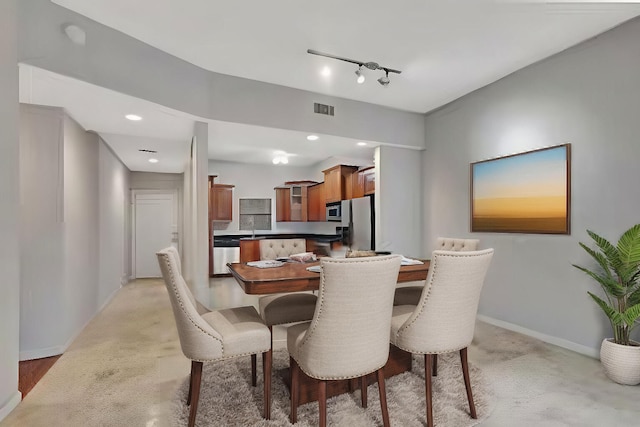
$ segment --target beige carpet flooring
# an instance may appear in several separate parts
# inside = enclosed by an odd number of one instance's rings
[[[138,280],[122,288],[107,307],[93,319],[65,353],[13,412],[0,422],[1,427],[102,426],[132,426],[155,427],[172,425],[174,412],[173,397],[189,375],[190,363],[181,353],[174,321],[165,287],[160,280]],[[640,426],[640,387],[615,385],[604,376],[599,361],[478,321],[473,343],[469,350],[469,362],[481,368],[496,397],[494,410],[480,425],[491,427]],[[217,308],[251,302],[231,279],[211,283],[211,305]],[[374,397],[372,388],[368,396]]]
[[[260,380],[255,388],[250,385],[250,362],[249,357],[218,363],[207,363],[204,367],[202,388],[196,421],[197,426],[244,426],[283,427],[292,426],[289,421],[290,407],[289,393],[282,379],[282,373],[289,367],[289,358],[285,349],[274,351],[274,375],[272,383],[272,416],[270,421],[262,419],[263,400],[261,374],[259,367]],[[470,417],[459,357],[457,353],[439,356],[438,376],[433,377],[434,424],[441,427],[469,427],[477,424],[490,414],[495,399],[485,378],[477,367],[471,365],[470,370],[478,420]],[[415,357],[412,370],[386,380],[387,400],[391,423],[396,426],[419,427],[426,424],[425,401],[424,358]],[[327,400],[327,419],[329,425],[357,427],[382,426],[382,418],[377,384],[368,386],[368,409],[361,408],[360,392],[348,393]],[[187,426],[189,410],[185,403],[189,383],[185,380],[173,399],[176,409],[175,425]],[[314,402],[298,407],[298,427],[309,427],[318,425],[318,403]]]

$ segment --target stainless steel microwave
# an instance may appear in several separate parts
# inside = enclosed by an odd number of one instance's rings
[[[342,219],[342,211],[341,202],[337,202],[335,203],[331,203],[326,205],[326,220],[329,221],[333,221],[340,222]]]

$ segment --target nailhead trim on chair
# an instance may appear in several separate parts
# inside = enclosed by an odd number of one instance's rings
[[[235,354],[231,356],[225,356],[224,342],[219,338],[210,334],[209,332],[203,329],[198,325],[193,320],[189,313],[185,310],[183,302],[176,288],[176,278],[174,270],[173,270],[170,261],[168,264],[167,262],[169,273],[172,279],[172,288],[180,305],[181,308],[187,317],[194,326],[203,333],[220,342],[222,351],[222,357],[213,359],[189,359],[194,361],[203,362],[211,362],[232,359],[239,357],[262,353],[270,350],[270,348],[266,348],[262,351],[252,352],[239,354]],[[161,256],[166,257],[170,256],[167,254],[161,254]]]
[[[170,276],[172,280],[171,282],[172,288],[180,305],[181,308],[186,315],[190,322],[198,329],[205,334],[216,340],[220,342],[222,348],[222,352],[224,356],[224,345],[223,341],[219,338],[211,334],[200,327],[193,319],[185,309],[184,305],[176,286],[176,276],[173,270],[170,262],[167,263]],[[221,360],[216,358],[217,359],[201,360],[192,359],[190,360],[202,361],[217,360]],[[169,254],[161,254],[161,256],[169,258]]]

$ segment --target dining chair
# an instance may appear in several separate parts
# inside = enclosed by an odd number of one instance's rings
[[[327,421],[326,409],[327,381],[360,378],[362,405],[366,408],[367,375],[376,371],[384,426],[389,426],[389,418],[386,401],[385,383],[383,368],[389,357],[389,331],[391,319],[393,296],[400,266],[400,256],[380,256],[376,257],[342,259],[322,258],[318,301],[311,321],[291,326],[287,331],[287,347],[290,355],[291,385],[291,408],[290,419],[293,424],[297,422],[298,391],[300,376],[304,374],[318,380],[319,426],[325,426]]]
[[[317,300],[316,294],[299,292],[268,295],[260,298],[258,302],[260,316],[269,329],[271,336],[271,344],[273,348],[273,327],[277,325],[282,325],[312,320]],[[255,357],[252,360],[252,383],[255,387],[257,381],[255,368],[256,362]]]
[[[179,271],[178,259],[173,250],[166,248],[156,253],[172,306],[183,354],[191,360],[190,385],[186,403],[190,408],[188,427],[194,427],[199,397],[203,362],[220,361],[247,355],[262,354],[264,390],[263,418],[270,419],[271,391],[271,367],[272,363],[271,336],[268,328],[264,324],[254,307],[250,306],[216,310],[200,315],[197,310],[195,300]]]
[[[260,316],[269,329],[273,337],[273,326],[282,325],[312,320],[317,300],[317,296],[310,293],[295,292],[293,293],[281,293],[265,296],[260,298],[258,303]],[[260,260],[276,259],[281,256],[287,256],[305,251],[306,245],[306,239],[265,239],[260,241]],[[254,366],[256,361],[252,359],[252,384],[256,384],[256,376]]]
[[[435,250],[456,251],[473,251],[477,250],[479,243],[479,239],[448,238],[438,237]],[[394,305],[414,305],[418,304],[424,285],[418,286],[408,286],[398,287],[395,292],[394,299]]]
[[[494,251],[492,248],[478,251],[458,252],[437,250],[433,252],[428,275],[424,289],[417,305],[408,305],[394,306],[391,324],[391,343],[403,350],[425,356],[425,381],[427,426],[433,427],[432,388],[432,359],[439,354],[459,351],[471,417],[477,419],[470,381],[467,358],[467,348],[472,342],[478,305],[481,291]]]

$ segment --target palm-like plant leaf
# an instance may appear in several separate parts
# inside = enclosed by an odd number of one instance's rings
[[[624,319],[621,313],[613,308],[605,301],[600,298],[591,292],[587,292],[601,308],[612,323],[614,325],[619,325],[624,323]]]
[[[587,230],[587,232],[597,245],[605,256],[610,266],[618,276],[621,265],[622,265],[617,247],[613,245],[607,240],[593,232],[594,231]]]
[[[625,232],[620,238],[617,245],[620,261],[624,264],[636,267],[640,262],[640,224],[637,224]]]
[[[616,279],[612,277],[602,276],[595,273],[583,267],[574,264],[573,266],[584,272],[595,280],[600,283],[604,290],[606,294],[611,295],[617,298],[622,297],[627,293],[627,289],[621,286]]]
[[[637,289],[631,293],[628,298],[628,303],[630,306],[634,306],[635,305],[640,304],[640,289]]]
[[[640,304],[637,304],[630,307],[623,313],[622,314],[624,321],[630,328],[634,326],[634,324],[640,316]]]
[[[613,278],[609,264],[607,259],[602,252],[597,252],[581,242],[579,244],[599,265],[603,271],[608,277]]]

